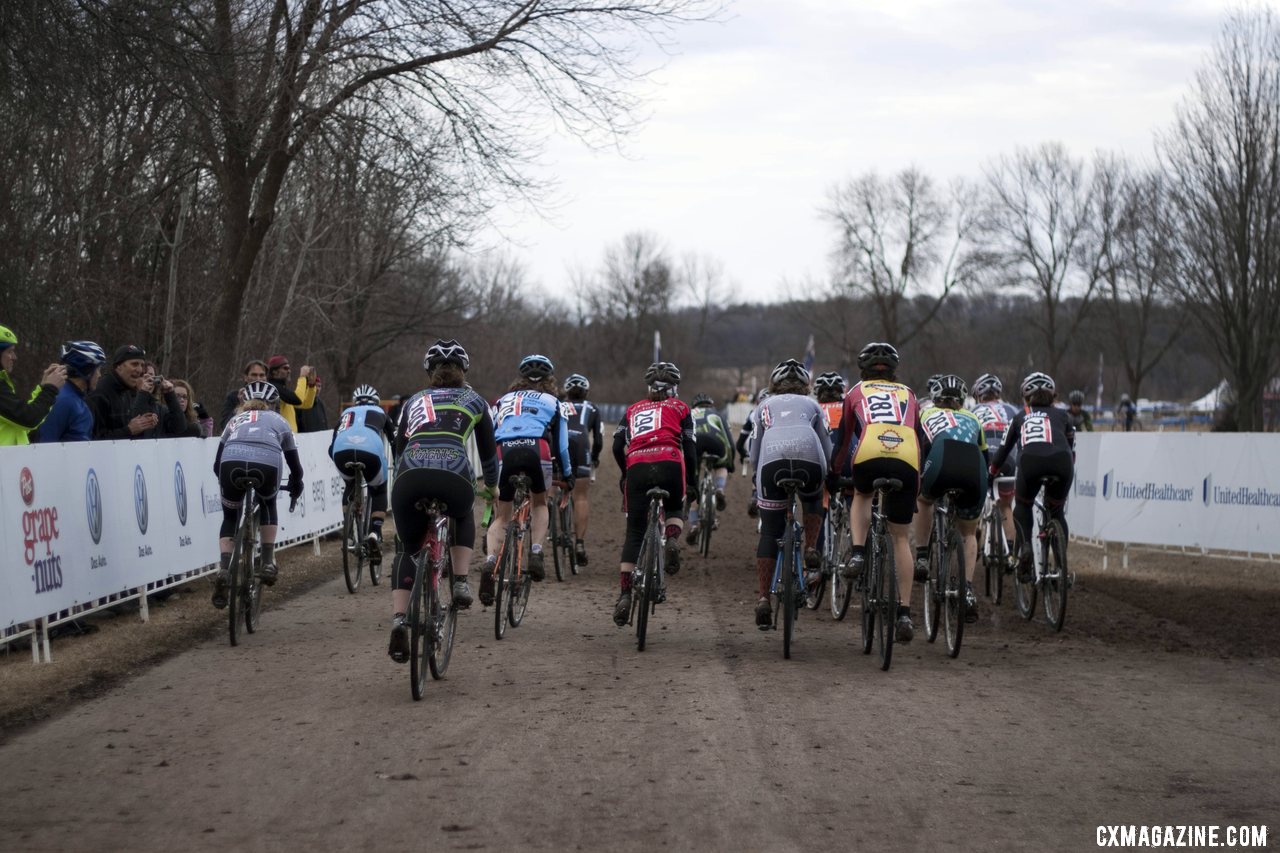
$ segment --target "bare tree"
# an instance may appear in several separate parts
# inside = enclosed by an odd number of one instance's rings
[[[972,280],[979,256],[971,244],[977,222],[974,188],[958,181],[947,192],[940,191],[930,177],[911,167],[886,180],[872,172],[832,189],[824,215],[838,227],[839,236],[834,255],[837,270],[830,296],[867,297],[875,309],[883,338],[902,347],[933,321],[952,290]],[[930,295],[921,308],[915,301],[916,295]]]
[[[986,169],[986,182],[990,197],[982,228],[991,242],[1000,284],[1034,294],[1041,306],[1040,318],[1033,321],[1043,340],[1042,356],[1050,373],[1057,373],[1091,306],[1101,278],[1099,263],[1107,254],[1106,248],[1093,241],[1095,208],[1094,187],[1087,176],[1084,161],[1072,157],[1061,143],[1046,143],[1034,149],[1018,149],[1013,156],[1002,156]]]
[[[1170,209],[1180,230],[1178,279],[1182,290],[1215,347],[1234,394],[1237,427],[1244,431],[1264,428],[1263,395],[1277,368],[1280,351],[1280,159],[1280,28],[1272,11],[1254,9],[1229,15],[1205,65],[1197,73],[1190,96],[1179,106],[1173,126],[1159,137],[1158,148],[1169,191]]]

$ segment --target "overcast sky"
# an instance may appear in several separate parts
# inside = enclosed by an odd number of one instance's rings
[[[765,300],[781,296],[784,282],[826,279],[833,232],[818,214],[833,184],[869,170],[891,173],[913,164],[939,179],[979,176],[984,162],[1017,146],[1057,140],[1082,157],[1102,148],[1149,158],[1154,131],[1166,127],[1226,14],[1239,3],[1213,0],[738,0],[729,4],[723,23],[690,25],[678,31],[676,51],[644,86],[646,122],[616,149],[594,150],[567,136],[550,140],[537,175],[556,183],[556,204],[542,216],[511,205],[494,213],[497,225],[480,242],[501,247],[524,264],[534,289],[553,292],[567,285],[572,268],[597,268],[606,246],[637,229],[655,234],[674,259],[690,252],[719,259],[740,300]]]

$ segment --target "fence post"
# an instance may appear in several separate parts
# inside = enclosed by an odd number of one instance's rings
[[[317,536],[312,539],[312,552],[313,556],[321,556],[320,536]]]
[[[149,621],[149,599],[147,585],[144,584],[138,591],[140,596],[139,601],[139,614],[141,621],[145,623]]]
[[[39,619],[39,631],[34,639],[38,642],[43,642],[44,661],[48,664],[52,662],[51,650],[48,629],[48,617],[46,616]]]

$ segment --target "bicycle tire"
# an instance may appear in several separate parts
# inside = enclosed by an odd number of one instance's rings
[[[652,607],[653,588],[656,584],[656,564],[658,548],[656,541],[656,530],[651,526],[646,536],[640,557],[641,561],[638,565],[642,567],[638,575],[638,590],[633,589],[633,608],[637,608],[634,619],[636,630],[637,651],[643,652],[646,646],[648,617]],[[633,581],[633,587],[637,585]]]
[[[961,537],[954,528],[948,525],[947,544],[945,551],[945,563],[941,572],[944,633],[947,652],[952,659],[958,656],[963,636],[966,612],[964,555]]]
[[[877,634],[877,641],[881,670],[886,671],[890,668],[896,635],[896,618],[899,596],[899,589],[891,542],[887,534],[882,531],[879,535],[881,539],[881,559],[883,568],[880,583],[882,593],[879,599],[879,608]]]
[[[561,552],[562,536],[560,528],[560,511],[559,500],[549,492],[548,497],[549,502],[548,511],[548,533],[547,537],[548,543],[551,547],[555,575],[557,582],[563,582],[568,566],[563,564],[563,557]]]
[[[508,622],[513,627],[519,627],[525,617],[532,584],[532,577],[525,569],[529,565],[532,541],[531,535],[527,528],[516,538],[517,548],[516,554],[519,570],[513,574],[513,585],[508,600]]]
[[[983,592],[984,596],[989,599],[994,599],[996,582],[994,574],[994,539],[991,527],[991,518],[984,509],[977,533],[978,554],[983,568],[984,587]]]
[[[1003,592],[1010,556],[1007,538],[1004,534],[1003,523],[997,512],[996,516],[993,520],[994,526],[991,532],[992,538],[993,569],[995,580],[995,591],[992,603],[999,605],[1003,600]]]
[[[563,517],[561,526],[564,533],[566,548],[571,575],[577,576],[579,569],[576,545],[576,527],[574,511],[574,499],[571,492],[567,498],[565,505],[562,509]]]
[[[865,547],[865,568],[858,585],[860,596],[862,648],[864,654],[870,654],[874,646],[877,609],[874,599],[875,587],[878,582],[879,567],[873,558],[874,536],[869,529]]]
[[[262,595],[262,583],[258,575],[257,558],[250,548],[248,559],[248,566],[246,570],[243,592],[245,599],[243,604],[244,612],[245,627],[248,633],[255,633],[260,622]]]
[[[1042,595],[1045,617],[1050,627],[1056,632],[1061,631],[1065,620],[1069,583],[1069,578],[1064,545],[1065,541],[1060,522],[1052,518],[1049,523],[1049,530],[1045,558],[1045,575],[1042,581],[1043,588]]]
[[[716,520],[714,481],[710,472],[704,472],[699,495],[699,505],[701,513],[699,532],[699,550],[703,557],[709,557],[710,544]]]
[[[1034,615],[1037,598],[1037,585],[1033,577],[1032,581],[1022,582],[1015,573],[1013,581],[1017,610],[1024,620],[1030,621]]]
[[[794,522],[788,525],[784,538],[782,561],[782,588],[779,594],[783,620],[783,658],[790,660],[796,612],[796,582],[795,573],[798,562],[796,545],[795,526]]]
[[[494,582],[494,597],[495,637],[499,641],[504,638],[508,622],[509,597],[513,594],[513,564],[514,536],[509,526],[507,537],[500,551],[497,575]]]
[[[444,565],[432,585],[428,611],[430,629],[428,639],[430,654],[428,660],[431,676],[436,680],[443,678],[449,665],[456,632],[457,612],[453,602],[452,583],[452,564],[446,541],[443,549],[444,555]],[[441,591],[442,584],[445,591]]]
[[[939,538],[937,529],[940,521],[935,514],[935,521],[932,526],[929,543],[928,562],[928,576],[924,586],[922,600],[925,632],[927,641],[932,644],[936,639],[940,627],[942,602],[941,593],[944,588],[942,581],[945,557],[943,553],[945,546]]]
[[[428,556],[428,549],[423,549],[415,560],[415,578],[411,593],[408,617],[411,637],[410,666],[410,683],[412,696],[415,701],[421,700],[425,692],[429,667],[428,661],[429,657],[428,640],[430,632],[428,622],[430,611],[429,594],[430,584],[426,580]]]
[[[353,500],[344,512],[342,551],[344,580],[349,593],[355,594],[359,588],[360,578],[359,564],[355,553],[361,545],[358,541],[358,525],[356,519],[355,503]]]
[[[364,561],[367,565],[366,572],[371,585],[379,585],[381,573],[381,561],[375,564],[369,556],[367,546],[361,551],[364,555]],[[367,544],[367,537],[372,530],[371,524],[372,520],[372,500],[366,494],[365,507],[363,515],[362,536],[366,537]]]
[[[831,567],[831,607],[833,619],[841,622],[847,614],[852,599],[853,583],[850,579],[845,578],[843,572],[852,563],[852,546],[847,514],[842,510],[839,515],[839,521],[834,528],[835,548],[833,552],[836,556],[835,562]]]
[[[241,564],[245,538],[244,527],[246,522],[242,508],[241,523],[236,532],[231,559],[229,563],[229,574],[227,590],[228,603],[227,608],[228,612],[229,640],[231,646],[238,645],[238,634],[242,617],[241,614],[240,579],[243,569]]]

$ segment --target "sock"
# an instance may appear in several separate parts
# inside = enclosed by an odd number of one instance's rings
[[[232,557],[231,553],[220,553],[220,568],[223,570],[228,570],[230,565],[231,557]]]
[[[916,548],[916,558],[928,558],[929,554],[929,550],[928,546],[922,546]]]
[[[496,564],[497,560],[496,554],[487,555],[485,562],[486,568],[491,571],[493,566]]]
[[[373,518],[371,521],[371,532],[377,535],[378,540],[382,540],[382,530],[385,519],[381,518]]]
[[[897,610],[897,614],[900,619],[904,615],[910,618],[910,610],[909,606],[899,604]]]
[[[632,574],[629,572],[620,573],[621,589],[622,592],[626,592],[630,590],[632,585]]]
[[[723,492],[726,487],[727,481],[727,475],[716,474],[714,477],[715,488],[719,491]]]
[[[691,507],[688,513],[688,519],[690,527],[695,527],[698,523],[699,509]]]
[[[532,546],[532,554],[538,554],[542,553],[542,547],[541,543],[534,543]]]
[[[393,621],[399,621],[403,622],[406,618],[406,614],[402,612],[398,612],[393,615]]]
[[[851,546],[851,555],[854,557],[865,557],[866,546],[862,544],[856,544]]]
[[[263,542],[261,546],[262,552],[262,559],[264,563],[272,563],[274,555],[274,543],[267,543]]]
[[[680,525],[672,523],[668,523],[665,530],[665,537],[669,540],[678,540],[679,537],[682,531],[682,527]]]
[[[455,582],[461,581],[465,581],[469,578],[467,573],[460,574],[451,574],[451,579]]]

